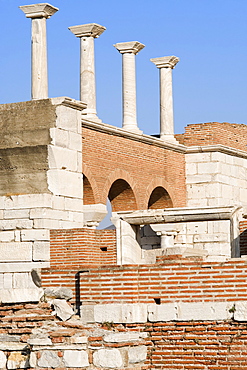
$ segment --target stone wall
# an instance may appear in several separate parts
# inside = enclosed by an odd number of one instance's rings
[[[242,205],[246,205],[247,193],[247,156],[243,153],[233,152],[235,153],[219,152],[216,149],[214,150],[205,149],[205,152],[190,152],[186,154],[186,175],[187,197],[187,205],[193,207],[216,206]]]

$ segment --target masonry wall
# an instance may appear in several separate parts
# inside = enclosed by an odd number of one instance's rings
[[[84,204],[91,203],[93,198],[95,203],[101,203],[105,204],[111,188],[112,192],[109,194],[113,197],[122,192],[123,182],[119,183],[120,189],[115,188],[116,195],[111,187],[116,180],[122,179],[129,184],[131,191],[127,189],[122,193],[121,204],[116,204],[114,211],[118,210],[147,209],[149,200],[153,190],[157,187],[162,187],[169,193],[174,207],[186,206],[185,171],[184,154],[164,148],[160,146],[152,145],[143,142],[141,137],[137,140],[122,136],[115,135],[111,133],[102,132],[86,127],[82,127],[83,147],[83,173],[87,178],[91,186],[93,195],[87,182],[84,191]]]
[[[246,151],[247,139],[247,126],[244,124],[234,124],[223,122],[224,123],[212,122],[207,123],[195,124],[189,124],[185,129],[185,133],[182,135],[176,135],[177,139],[186,146],[203,146],[208,145],[219,144]]]

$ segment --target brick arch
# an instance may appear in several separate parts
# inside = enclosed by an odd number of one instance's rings
[[[123,170],[117,169],[113,171],[109,175],[102,192],[102,197],[106,200],[108,196],[112,205],[112,210],[115,211],[117,206],[118,210],[128,210],[138,209],[138,206],[141,204],[138,195],[137,187],[134,180],[130,174]],[[121,203],[122,204],[121,209],[118,207]],[[135,208],[129,208],[133,206]],[[115,199],[115,202],[112,200]],[[118,206],[116,202],[118,202]],[[114,184],[114,189],[113,187]]]
[[[174,207],[174,201],[175,197],[174,196],[173,191],[167,181],[161,178],[157,178],[159,179],[154,179],[149,185],[147,189],[146,196],[146,200],[145,204],[147,209],[150,208],[156,209],[163,208],[170,208]]]
[[[91,172],[89,168],[85,165],[83,167],[83,204],[87,205],[90,204],[100,203],[99,197],[98,194],[98,189],[96,181],[95,181]]]

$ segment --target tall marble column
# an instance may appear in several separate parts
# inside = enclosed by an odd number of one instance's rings
[[[177,142],[174,136],[174,131],[173,108],[172,83],[172,70],[178,62],[180,58],[173,56],[166,56],[168,57],[154,58],[150,60],[159,68],[160,72],[160,136],[161,140]]]
[[[130,42],[118,43],[114,45],[117,50],[123,55],[122,60],[122,78],[123,80],[122,85],[123,107],[123,121],[122,126],[125,130],[138,133],[143,133],[138,127],[137,123],[136,102],[136,83],[135,60],[135,55],[146,46],[136,41]]]
[[[46,19],[51,17],[55,13],[59,10],[55,7],[47,3],[40,3],[42,4],[37,4],[21,6],[20,5],[20,9],[25,13],[26,17],[32,19],[32,89],[31,93],[32,99],[43,99],[48,98],[48,84],[47,61],[47,49],[46,26]]]
[[[105,30],[107,28],[97,24],[93,23],[91,24],[87,24],[69,27],[69,29],[75,36],[80,38],[80,100],[88,105],[87,107],[82,113],[85,117],[87,119],[99,122],[102,121],[97,117],[96,104],[96,92],[95,73],[94,50],[94,38],[98,38]]]

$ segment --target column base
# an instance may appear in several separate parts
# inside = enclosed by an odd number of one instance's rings
[[[122,129],[126,131],[136,133],[141,135],[142,133],[143,135],[143,131],[141,131],[137,126],[131,125],[123,125]]]
[[[160,139],[166,142],[170,142],[176,144],[180,144],[178,140],[175,140],[177,139],[173,136],[175,135],[167,134],[161,134],[160,137]]]

